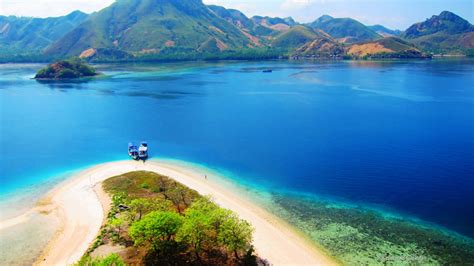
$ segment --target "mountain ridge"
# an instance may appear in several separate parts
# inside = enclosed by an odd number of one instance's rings
[[[65,58],[71,56],[78,56],[90,60],[110,60],[117,61],[167,59],[193,60],[203,58],[229,59],[250,58],[315,57],[353,57],[360,58],[381,56],[386,57],[426,57],[427,53],[446,53],[471,54],[474,47],[474,27],[467,21],[453,13],[445,11],[422,22],[415,23],[403,32],[389,29],[381,25],[367,26],[352,18],[335,18],[328,15],[324,15],[307,24],[298,23],[291,17],[285,18],[262,16],[248,17],[239,10],[213,5],[206,5],[200,0],[117,0],[114,4],[90,15],[77,11],[63,17],[42,19],[37,21],[62,21],[45,25],[60,25],[59,29],[47,33],[54,37],[49,39],[39,34],[45,31],[44,27],[37,32],[17,36],[17,41],[11,36],[10,21],[15,21],[17,28],[26,27],[32,19],[0,16],[0,48],[4,48],[4,54],[14,54],[13,50],[31,52],[49,58]]]
[[[203,44],[217,38],[217,43],[224,43],[218,48],[222,50],[232,48],[241,48],[251,44],[252,40],[227,21],[218,16],[208,8],[199,0],[180,1],[176,0],[144,0],[140,1],[126,0],[118,0],[109,7],[94,14],[85,22],[47,49],[45,54],[57,54],[61,55],[78,54],[87,49],[94,48],[100,48],[117,49],[137,53],[153,50],[159,51],[174,48],[196,50]],[[146,38],[142,38],[145,34]]]
[[[88,15],[80,11],[74,11],[69,14],[64,16],[44,18],[5,16],[0,16],[0,49],[15,52],[21,52],[26,50],[33,51],[40,51],[56,41],[88,18]]]
[[[338,40],[343,43],[352,43],[364,41],[374,40],[382,37],[374,31],[368,27],[356,20],[351,18],[334,18],[328,15],[324,15],[307,25],[314,29],[318,29],[322,30]]]
[[[463,53],[461,51],[474,49],[474,26],[468,22],[468,21],[453,13],[448,11],[443,11],[438,15],[434,15],[422,22],[415,23],[402,33],[401,37],[406,39],[425,50],[435,53],[449,53],[451,51]]]

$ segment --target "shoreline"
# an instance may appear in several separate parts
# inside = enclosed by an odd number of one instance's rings
[[[246,198],[237,192],[213,180],[220,177],[208,174],[208,178],[204,178],[204,174],[193,168],[162,161],[150,160],[145,163],[132,161],[121,161],[101,164],[94,166],[74,175],[51,190],[34,208],[23,214],[14,218],[3,221],[0,225],[0,230],[27,221],[30,214],[36,212],[52,216],[59,221],[60,227],[36,262],[37,265],[63,265],[71,264],[79,260],[96,238],[105,219],[110,206],[110,197],[102,190],[102,181],[114,176],[133,171],[141,170],[154,172],[167,176],[197,192],[202,195],[210,195],[217,204],[238,214],[240,218],[247,220],[255,229],[253,242],[257,255],[275,265],[284,264],[302,264],[333,265],[339,263],[301,233],[282,220]]]

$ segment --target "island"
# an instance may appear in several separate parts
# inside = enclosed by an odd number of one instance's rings
[[[34,78],[40,80],[51,80],[74,79],[88,77],[92,77],[98,75],[97,71],[91,66],[87,64],[83,61],[79,59],[70,59],[68,60],[64,60],[53,63],[42,69],[38,71]]]
[[[165,265],[261,265],[275,264],[337,265],[337,261],[323,250],[315,246],[285,222],[250,200],[244,192],[213,172],[172,162],[153,159],[145,162],[131,161],[118,161],[96,165],[77,173],[69,179],[60,184],[42,199],[40,204],[24,214],[5,221],[0,226],[5,229],[26,219],[33,213],[45,213],[52,221],[60,223],[60,234],[54,235],[47,247],[37,259],[37,265],[114,265],[154,265],[159,262]]]

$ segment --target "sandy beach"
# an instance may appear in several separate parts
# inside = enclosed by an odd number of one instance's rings
[[[32,212],[40,212],[54,217],[59,220],[60,228],[48,245],[42,256],[37,261],[39,265],[66,265],[74,263],[81,258],[96,237],[109,209],[110,199],[102,189],[101,182],[111,177],[133,171],[142,170],[155,172],[169,177],[196,191],[202,195],[210,195],[218,205],[236,212],[241,218],[250,222],[255,229],[253,243],[259,256],[274,265],[294,264],[319,265],[330,265],[337,264],[334,260],[297,233],[285,223],[233,190],[226,188],[218,182],[213,181],[212,175],[205,179],[204,174],[192,169],[165,162],[157,161],[140,162],[130,161],[122,161],[98,165],[81,172],[53,189],[34,209],[18,217],[0,223],[0,230],[4,230],[13,225],[27,221]]]

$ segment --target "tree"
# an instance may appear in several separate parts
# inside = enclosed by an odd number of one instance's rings
[[[158,249],[162,243],[169,241],[173,238],[181,227],[183,223],[182,217],[178,214],[174,212],[168,211],[153,211],[146,215],[139,221],[133,223],[129,230],[129,234],[132,239],[135,243],[135,245],[142,245],[145,243],[150,243],[154,249]]]
[[[175,183],[175,186],[171,189],[170,189],[166,192],[165,193],[167,199],[171,200],[180,214],[182,213],[181,204],[182,204],[187,208],[189,204],[186,199],[186,192],[187,190],[183,187]]]
[[[167,211],[172,209],[172,203],[168,200],[157,198],[150,199],[142,198],[138,198],[140,199],[135,199],[131,201],[129,205],[130,209],[130,217],[129,217],[132,222],[135,221],[135,220],[138,215],[138,220],[141,220],[142,216],[152,211]]]
[[[239,253],[244,253],[250,249],[251,247],[253,229],[250,224],[246,221],[238,218],[236,214],[230,211],[226,210],[223,212],[219,212],[224,216],[220,217],[221,221],[218,232],[218,238],[219,242],[225,246],[228,250],[234,253],[236,259],[240,259],[239,257]]]
[[[204,250],[205,246],[216,242],[216,231],[214,225],[213,213],[218,207],[207,198],[202,198],[193,203],[185,212],[185,220],[176,237],[177,241],[183,242],[192,247],[198,260],[201,261],[200,253]]]
[[[130,202],[129,207],[130,207],[130,211],[132,214],[132,221],[136,220],[135,219],[135,216],[138,215],[138,220],[141,220],[142,216],[146,213],[149,212],[152,206],[152,202],[149,200],[144,198],[140,198],[138,199],[134,199]]]
[[[117,232],[120,238],[121,229],[125,223],[124,219],[121,217],[115,218],[115,217],[110,220],[109,224],[113,230]]]
[[[112,203],[113,207],[119,208],[117,207],[121,204],[122,204],[127,201],[127,195],[123,192],[119,192],[121,193],[117,193],[112,196]]]

